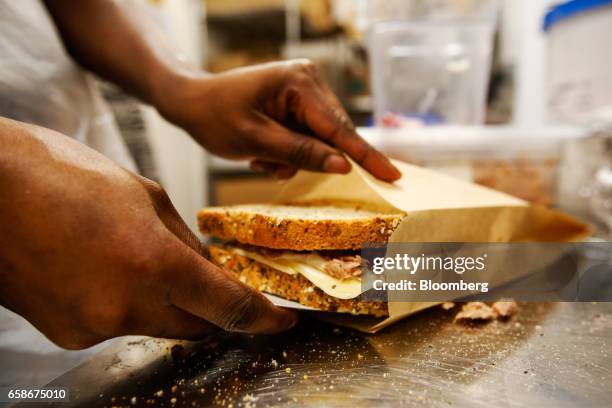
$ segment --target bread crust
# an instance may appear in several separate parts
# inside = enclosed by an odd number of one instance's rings
[[[291,275],[274,269],[251,259],[229,252],[218,246],[212,245],[209,248],[211,261],[219,266],[236,274],[241,281],[251,287],[261,291],[282,297],[319,310],[382,317],[388,316],[387,304],[383,302],[364,301],[359,299],[340,299],[329,296],[301,275]]]
[[[226,240],[235,240],[241,243],[276,249],[297,250],[295,251],[360,249],[365,243],[386,243],[403,218],[403,214],[376,214],[372,217],[352,219],[307,219],[259,214],[255,212],[242,211],[228,207],[212,207],[200,210],[198,214],[198,222],[201,232]]]

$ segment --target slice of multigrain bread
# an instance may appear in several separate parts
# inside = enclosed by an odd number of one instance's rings
[[[198,212],[199,227],[202,233],[209,234],[222,239],[231,239],[246,244],[275,249],[298,250],[298,251],[335,249],[333,250],[359,249],[364,243],[387,242],[389,237],[403,218],[405,214],[391,214],[367,210],[357,207],[340,207],[325,205],[301,206],[279,205],[266,205],[262,204],[204,208]]]
[[[219,266],[236,274],[241,281],[252,288],[290,300],[295,301],[303,305],[326,311],[370,315],[378,317],[388,316],[388,311],[386,303],[382,302],[363,301],[358,298],[345,300],[332,297],[322,291],[301,275],[290,275],[245,257],[229,252],[218,246],[213,245],[209,247],[211,261]]]

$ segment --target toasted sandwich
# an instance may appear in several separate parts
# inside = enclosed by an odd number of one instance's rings
[[[379,317],[388,316],[386,302],[367,301],[362,299],[360,247],[367,243],[386,243],[405,215],[401,213],[387,213],[372,211],[354,203],[350,208],[326,205],[299,206],[285,205],[250,205],[204,208],[198,214],[198,221],[201,232],[223,240],[222,244],[210,246],[210,257],[212,262],[236,274],[242,282],[256,289],[303,305],[317,310],[370,315]]]

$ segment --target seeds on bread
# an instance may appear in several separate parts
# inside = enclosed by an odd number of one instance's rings
[[[326,205],[308,206],[268,205],[242,205],[238,206],[203,208],[198,214],[199,227],[202,232],[225,240],[235,240],[241,243],[276,249],[283,249],[300,251],[315,250],[332,250],[359,249],[363,244],[375,242],[387,242],[389,237],[403,218],[405,214],[390,214],[355,208],[349,208]]]

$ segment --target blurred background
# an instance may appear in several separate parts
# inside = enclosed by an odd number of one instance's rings
[[[129,0],[140,2],[145,12],[194,63],[214,73],[259,63],[296,58],[308,58],[315,62],[357,126],[360,134],[390,157],[422,165],[460,179],[472,181],[542,205],[564,209],[598,226],[597,236],[612,241],[612,52],[608,42],[612,35],[612,0]],[[282,187],[279,181],[250,172],[246,162],[230,162],[207,154],[187,134],[163,120],[156,112],[108,83],[97,81],[115,114],[116,121],[142,175],[161,182],[184,220],[197,234],[196,213],[203,206],[267,201]],[[104,346],[67,354],[51,345],[42,335],[34,335],[30,325],[19,317],[0,313],[0,385],[16,384],[43,385]],[[587,310],[578,308],[573,332],[566,331],[571,309],[562,308],[557,331],[561,336],[582,331]],[[62,114],[73,109],[83,110],[77,97],[71,97],[65,107],[54,103],[40,104],[43,108],[52,107],[50,118],[63,123]],[[3,2],[26,13],[41,8],[40,1]],[[120,355],[134,355],[139,362],[148,351],[137,346]],[[606,346],[601,330],[582,340]],[[45,64],[25,61],[21,65],[35,71]],[[606,314],[597,312],[595,326],[603,328]],[[594,374],[604,369],[598,354]],[[45,94],[53,101],[52,94],[45,85]],[[544,384],[530,373],[539,388]],[[108,367],[124,368],[114,362]]]
[[[524,198],[534,203],[563,209],[599,225],[599,236],[608,237],[612,226],[612,107],[612,55],[606,42],[612,33],[612,0],[576,0],[563,2],[548,0],[140,0],[152,17],[194,62],[215,73],[252,64],[302,57],[315,61],[365,138],[392,157],[416,163]],[[117,116],[120,127],[144,174],[163,183],[180,213],[195,231],[195,213],[201,206],[265,201],[282,186],[278,181],[251,173],[246,163],[225,161],[208,155],[179,130],[168,124],[153,111],[106,84],[102,84]]]

